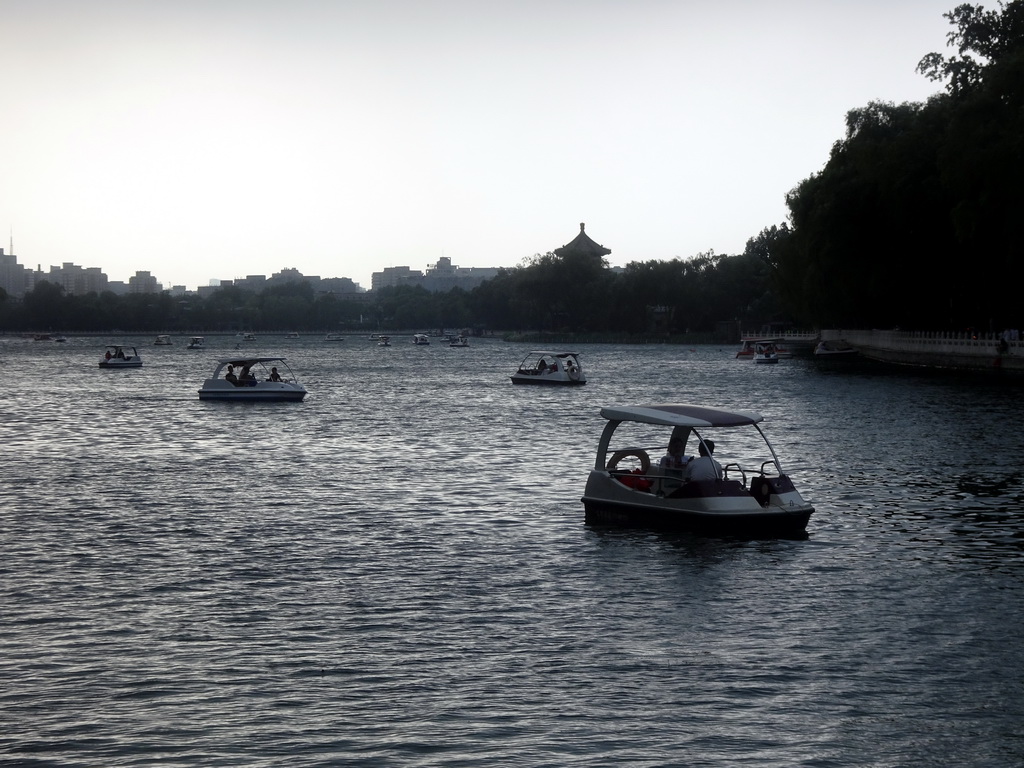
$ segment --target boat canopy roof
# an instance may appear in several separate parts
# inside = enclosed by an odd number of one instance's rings
[[[570,356],[574,357],[578,357],[580,353],[568,351],[551,351],[540,350],[536,351],[531,351],[528,356],[547,356],[562,357],[562,358]]]
[[[688,404],[666,404],[662,405],[652,405],[605,407],[601,409],[601,416],[612,421],[629,421],[650,424],[678,427],[729,427],[751,425],[763,421],[763,415],[752,411],[738,411]]]
[[[280,357],[248,357],[244,358],[229,358],[218,360],[219,367],[229,364],[235,366],[251,366],[258,363],[279,362],[284,362],[286,358]]]

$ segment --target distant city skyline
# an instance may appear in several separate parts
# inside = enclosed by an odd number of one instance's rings
[[[371,287],[362,286],[346,276],[307,275],[295,267],[284,267],[270,275],[254,274],[230,278],[210,278],[207,284],[194,286],[166,284],[148,270],[138,270],[126,281],[111,280],[101,267],[80,265],[70,262],[49,266],[45,271],[40,263],[34,268],[19,261],[19,257],[0,248],[0,286],[10,295],[19,297],[32,290],[36,283],[43,280],[59,285],[69,294],[110,291],[119,294],[169,291],[174,294],[201,293],[226,285],[238,285],[252,289],[275,280],[304,280],[327,284],[341,293],[355,293],[402,285],[419,285],[431,291],[442,291],[457,287],[470,290],[486,280],[496,276],[501,268],[460,268],[444,256],[423,271],[413,269],[407,265],[386,268],[373,274]]]
[[[0,95],[6,118],[0,150],[0,231],[13,229],[15,252],[34,266],[70,262],[101,266],[112,279],[124,280],[141,267],[168,284],[196,286],[293,264],[313,275],[343,275],[368,288],[372,273],[403,264],[420,269],[444,256],[465,268],[511,265],[564,244],[580,220],[617,249],[612,264],[742,252],[747,239],[787,219],[786,193],[826,164],[832,145],[845,135],[845,114],[872,101],[923,101],[943,89],[914,71],[929,52],[945,52],[952,0],[723,2],[528,0],[502,4],[449,0],[298,0],[288,3],[207,0],[197,3],[54,0],[4,2]]]

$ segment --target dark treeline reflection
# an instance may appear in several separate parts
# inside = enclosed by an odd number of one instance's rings
[[[957,55],[926,54],[917,71],[945,88],[925,103],[873,103],[848,111],[845,136],[836,142],[823,169],[800,182],[786,196],[790,220],[761,230],[738,255],[701,254],[693,258],[633,263],[616,272],[598,255],[540,254],[469,292],[430,293],[420,288],[384,289],[363,300],[316,293],[303,282],[273,286],[258,293],[228,286],[207,297],[172,298],[168,295],[64,295],[58,287],[42,282],[19,302],[0,293],[0,328],[6,331],[57,329],[72,331],[233,330],[321,330],[373,328],[471,328],[634,334],[708,332],[726,320],[750,330],[772,323],[804,328],[996,329],[1022,325],[1016,296],[1024,277],[1024,51],[1024,0],[1012,0],[989,12],[981,6],[961,5],[945,15],[952,28],[947,42]]]

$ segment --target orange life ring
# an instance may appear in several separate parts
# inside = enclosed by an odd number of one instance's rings
[[[649,456],[646,451],[640,450],[623,450],[614,452],[607,463],[607,471],[616,471],[619,462],[626,457],[636,457],[640,462],[640,468],[645,475],[649,472],[651,464]]]

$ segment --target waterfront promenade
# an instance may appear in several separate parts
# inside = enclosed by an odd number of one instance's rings
[[[1002,341],[1002,333],[938,332],[919,332],[888,330],[821,330],[820,339],[827,341],[844,341],[857,349],[866,358],[888,363],[970,371],[1002,371],[1024,375],[1024,340]]]

